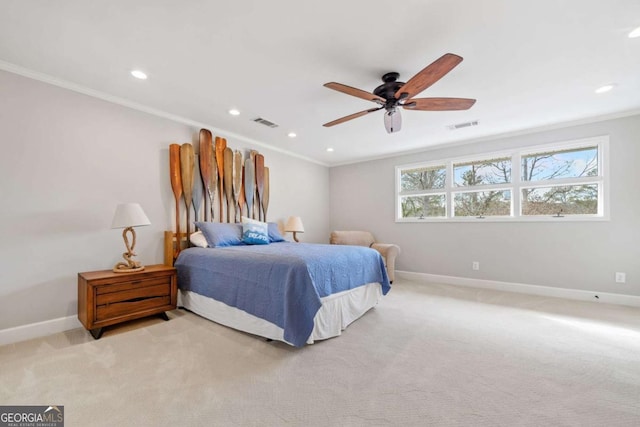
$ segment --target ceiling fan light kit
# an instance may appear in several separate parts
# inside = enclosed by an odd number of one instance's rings
[[[402,123],[399,107],[410,110],[423,111],[441,111],[464,110],[470,109],[476,101],[475,99],[461,98],[413,98],[439,80],[461,62],[463,58],[455,54],[447,53],[422,70],[405,83],[398,80],[400,74],[396,72],[385,73],[382,77],[383,84],[374,89],[373,93],[338,83],[334,82],[327,83],[323,86],[340,92],[376,103],[380,106],[346,116],[324,124],[325,127],[330,127],[365,115],[385,108],[384,120],[385,128],[389,134],[400,131]]]
[[[396,109],[391,110],[387,110],[384,115],[384,123],[387,133],[392,133],[397,132],[401,130],[402,120],[401,113]]]

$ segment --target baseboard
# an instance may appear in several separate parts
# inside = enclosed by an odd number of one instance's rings
[[[581,290],[515,283],[430,274],[396,270],[395,274],[399,278],[433,284],[444,284],[527,294],[534,295],[613,304],[636,307],[640,307],[640,297],[638,296]],[[82,327],[77,317],[73,315],[36,323],[0,330],[0,346],[27,340]]]
[[[5,345],[40,337],[81,327],[83,326],[75,315],[74,315],[26,325],[0,330],[0,346]]]
[[[433,274],[402,271],[395,270],[396,276],[404,279],[435,284],[444,284],[519,293],[542,296],[562,298],[576,300],[614,304],[635,307],[640,307],[640,297],[638,296],[610,293],[543,286],[518,283],[485,280]]]

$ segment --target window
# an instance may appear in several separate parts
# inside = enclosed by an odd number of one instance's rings
[[[507,216],[511,214],[511,193],[509,189],[502,191],[487,191],[456,193],[454,195],[454,217],[465,217],[472,216],[480,218],[488,216]]]
[[[521,164],[522,180],[527,184],[522,190],[522,207],[521,214],[528,216],[557,214],[558,218],[562,215],[598,215],[599,176],[598,171],[598,146],[592,146],[552,151],[540,152],[523,155]],[[536,184],[529,187],[529,183]]]
[[[402,211],[402,218],[446,217],[446,194],[444,190],[446,182],[446,166],[442,164],[440,165],[427,165],[415,168],[410,168],[402,169],[400,175],[401,194],[400,203]]]
[[[453,163],[455,186],[459,187],[498,184],[511,182],[511,158],[504,158],[488,159],[484,160],[458,163]]]
[[[459,188],[463,188],[468,191],[455,191],[453,198],[453,217],[478,217],[511,215],[511,190],[501,190],[499,184],[507,184],[511,182],[511,157],[501,157],[499,158],[491,158],[466,162],[453,162],[454,185]],[[480,187],[483,191],[477,191]],[[491,187],[496,187],[494,191]]]
[[[576,220],[607,219],[605,162],[608,148],[608,136],[528,148],[467,158],[441,160],[433,162],[396,167],[396,184],[397,221],[492,220],[496,221],[531,220],[541,221],[571,218]]]

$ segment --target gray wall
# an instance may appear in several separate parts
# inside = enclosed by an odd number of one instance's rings
[[[640,198],[637,193],[640,179],[640,115],[624,118],[471,144],[331,168],[330,183],[331,229],[369,229],[380,241],[397,243],[403,249],[395,265],[398,270],[442,275],[634,295],[640,295]],[[495,151],[510,148],[591,137],[599,135],[610,135],[610,221],[601,222],[467,223],[394,223],[394,169],[396,165]],[[627,284],[615,284],[614,277],[615,271],[627,273]],[[481,271],[472,271],[472,261],[480,261]]]
[[[77,272],[112,268],[125,250],[120,230],[109,229],[116,204],[130,201],[140,203],[151,221],[151,226],[137,228],[137,252],[143,264],[162,263],[163,231],[174,228],[174,201],[168,173],[168,147],[170,143],[197,142],[198,129],[9,73],[0,71],[0,194],[2,198],[0,217],[0,330],[12,327],[77,314]],[[306,232],[299,237],[305,242],[326,242],[328,233],[328,168],[227,137],[229,147],[236,149],[254,148],[265,155],[265,164],[270,167],[271,185],[269,221],[285,221],[290,214],[302,216]]]

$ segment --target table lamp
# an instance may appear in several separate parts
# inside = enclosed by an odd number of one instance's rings
[[[304,229],[303,224],[300,217],[294,216],[290,216],[285,225],[285,232],[293,232],[293,238],[295,242],[300,242],[297,238],[296,233],[304,233]]]
[[[124,228],[122,235],[126,246],[127,252],[123,253],[123,257],[127,263],[119,262],[114,266],[113,271],[117,273],[124,273],[140,271],[144,270],[144,266],[138,261],[133,260],[132,257],[136,256],[134,249],[136,241],[136,234],[133,227],[150,225],[150,222],[139,204],[135,203],[118,204],[115,212],[111,228]],[[132,241],[130,245],[127,235],[130,231]]]

